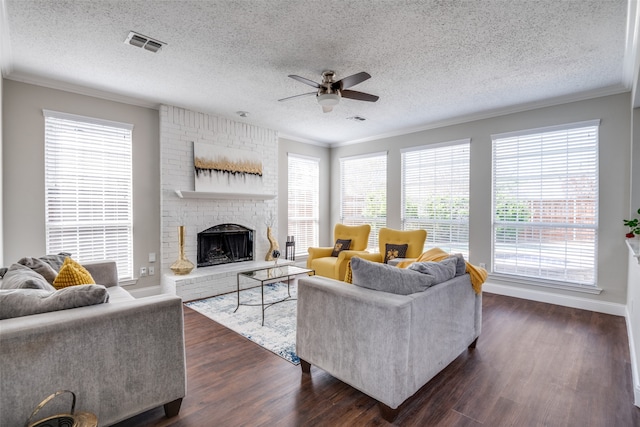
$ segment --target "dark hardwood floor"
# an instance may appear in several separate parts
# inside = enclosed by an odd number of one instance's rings
[[[640,426],[640,408],[634,407],[628,343],[625,318],[485,293],[483,297],[483,329],[475,351],[466,351],[404,404],[393,425],[406,426]],[[185,325],[188,378],[188,390],[179,415],[170,419],[165,418],[162,406],[121,423],[117,427],[142,426],[374,426],[391,425],[380,417],[378,406],[374,400],[315,367],[311,367],[311,375],[302,375],[301,369],[196,312],[185,308]]]

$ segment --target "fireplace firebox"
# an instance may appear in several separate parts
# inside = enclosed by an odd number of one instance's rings
[[[198,233],[197,239],[197,266],[202,267],[253,260],[253,237],[254,231],[245,227],[235,224],[220,224]]]

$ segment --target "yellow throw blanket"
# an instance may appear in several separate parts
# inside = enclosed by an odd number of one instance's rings
[[[416,260],[408,261],[404,261],[397,264],[397,267],[401,268],[405,268],[415,262],[424,262],[428,261],[439,262],[451,255],[450,254],[437,247],[429,250],[421,254]],[[471,283],[474,290],[477,294],[480,294],[482,289],[482,285],[486,280],[488,273],[484,268],[478,267],[466,262],[466,273],[470,274]]]

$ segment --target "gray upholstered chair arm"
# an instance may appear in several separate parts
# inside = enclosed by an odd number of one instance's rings
[[[118,279],[117,266],[115,261],[98,261],[83,263],[83,267],[87,269],[97,284],[103,285],[106,287],[118,286]]]

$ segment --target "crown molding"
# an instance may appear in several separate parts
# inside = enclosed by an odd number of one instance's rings
[[[35,76],[24,73],[17,73],[15,72],[5,77],[6,79],[48,88],[104,99],[109,101],[118,102],[140,107],[158,110],[162,103],[136,97],[102,90],[47,78],[40,76]]]
[[[624,85],[618,85],[585,92],[502,108],[430,123],[418,127],[406,128],[358,139],[331,143],[320,142],[289,134],[279,133],[278,137],[302,143],[328,148],[335,148],[399,136],[486,119],[547,107],[623,93],[632,90]],[[159,110],[161,103],[121,94],[106,91],[38,76],[14,72],[4,78],[15,81],[74,93],[156,110]]]
[[[640,92],[637,87],[640,81],[640,55],[639,51],[640,25],[640,9],[636,0],[630,0],[628,4],[627,21],[626,37],[625,56],[623,66],[623,81],[632,88],[632,107],[636,108],[640,107]]]
[[[585,92],[547,99],[498,109],[489,110],[477,113],[434,122],[417,127],[401,129],[390,132],[359,139],[334,143],[329,144],[331,148],[335,148],[399,136],[450,126],[481,120],[548,107],[591,99],[628,92],[631,89],[622,85],[610,86],[612,87],[603,88]]]
[[[9,23],[5,0],[0,0],[0,75],[3,77],[7,77],[13,70],[12,51],[10,41]]]
[[[328,148],[332,146],[328,143],[311,140],[288,134],[283,133],[279,133],[278,137],[284,139],[292,140],[293,141],[321,147]]]
[[[636,0],[631,0],[628,2],[627,15],[627,20],[625,46],[625,51],[623,65],[623,83],[631,89],[634,85],[637,74],[638,64],[638,57],[637,53],[638,39],[639,12],[638,5]]]

